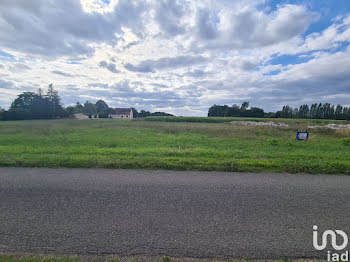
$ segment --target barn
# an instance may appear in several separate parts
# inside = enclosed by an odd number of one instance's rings
[[[122,118],[129,119],[133,119],[133,112],[132,108],[114,108],[112,112],[109,114],[109,118],[113,119]]]

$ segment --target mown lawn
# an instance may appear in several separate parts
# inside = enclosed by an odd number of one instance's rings
[[[304,129],[310,124],[322,124],[337,121],[305,120],[273,120],[279,122],[285,122],[289,124],[289,128],[239,126],[228,123],[211,123],[128,120],[106,120],[49,120],[0,122],[0,166],[41,167],[82,167],[115,168],[156,169],[189,170],[244,171],[255,172],[262,172],[323,173],[332,174],[337,173],[350,174],[350,132],[325,129],[312,129],[309,141],[305,142],[295,140],[295,130]]]

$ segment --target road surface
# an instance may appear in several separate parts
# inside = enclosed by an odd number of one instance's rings
[[[158,171],[132,170],[72,169],[0,168],[0,252],[15,252],[75,254],[165,255],[179,257],[249,257],[253,258],[310,257],[326,258],[326,251],[316,251],[312,245],[312,227],[317,224],[321,233],[328,229],[340,229],[350,234],[350,176],[286,174]]]

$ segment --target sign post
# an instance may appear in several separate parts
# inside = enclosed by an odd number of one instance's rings
[[[307,131],[297,131],[296,136],[296,140],[300,140],[304,141],[308,140],[309,134],[309,132]]]

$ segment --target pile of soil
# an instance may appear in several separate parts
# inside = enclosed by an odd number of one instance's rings
[[[309,126],[307,127],[311,129],[314,128],[323,128],[338,129],[345,129],[350,128],[350,124],[343,125],[341,124],[332,124],[334,123],[323,126]]]
[[[232,121],[231,123],[236,125],[249,126],[261,126],[278,127],[288,127],[288,124],[282,123],[276,123],[271,121],[267,122],[248,121],[247,121]]]

